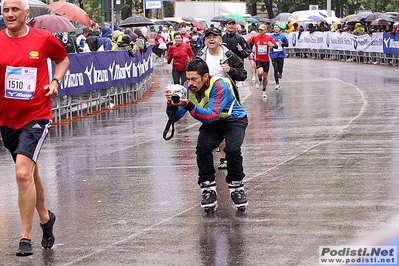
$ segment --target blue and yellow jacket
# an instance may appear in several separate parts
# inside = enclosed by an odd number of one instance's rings
[[[222,121],[231,122],[238,121],[247,122],[247,115],[245,110],[237,101],[234,95],[229,79],[213,76],[210,80],[210,85],[199,92],[193,92],[187,89],[189,83],[185,82],[184,86],[187,90],[188,99],[190,100],[189,104],[185,107],[179,106],[176,114],[175,121],[177,121],[184,116],[184,115],[188,110],[193,118],[203,123],[209,124],[215,121]],[[168,107],[167,111],[168,117],[171,112]]]

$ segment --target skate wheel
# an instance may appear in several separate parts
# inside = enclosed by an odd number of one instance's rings
[[[215,211],[215,207],[208,207],[204,208],[206,213],[210,213]]]
[[[237,207],[237,211],[241,212],[245,212],[246,209],[245,206],[239,206],[241,207]]]

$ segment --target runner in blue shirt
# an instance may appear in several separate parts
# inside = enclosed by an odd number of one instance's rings
[[[288,40],[285,35],[281,33],[281,29],[276,23],[273,27],[273,34],[270,36],[277,42],[275,43],[279,46],[276,48],[272,48],[270,54],[270,56],[274,70],[274,76],[276,84],[276,90],[280,89],[280,85],[279,81],[282,77],[284,63],[285,53],[285,48],[283,47],[288,47]]]

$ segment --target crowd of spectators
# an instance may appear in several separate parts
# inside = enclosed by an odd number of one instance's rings
[[[322,21],[323,22],[311,23],[304,23],[300,24],[295,22],[289,22],[286,24],[285,31],[287,33],[297,31],[297,32],[308,31],[312,33],[316,31],[327,32],[325,31],[336,32],[345,32],[350,33],[357,36],[367,34],[371,34],[375,32],[391,32],[391,34],[395,34],[398,28],[399,22],[387,22],[382,25],[371,25],[371,22],[340,22],[333,22],[332,24]]]
[[[148,27],[126,28],[115,28],[112,32],[110,24],[106,24],[101,27],[98,23],[94,23],[89,27],[84,27],[73,42],[69,35],[65,33],[57,35],[58,39],[62,42],[68,53],[75,53],[97,51],[120,50],[128,50],[131,56],[135,56],[136,51],[145,52],[149,46],[149,41],[151,31]],[[376,32],[389,32],[394,35],[399,31],[399,22],[389,22],[378,25],[370,25],[373,23],[364,21],[354,22],[333,22],[331,25],[324,21],[319,22],[307,23],[294,22],[278,23],[285,33],[298,32],[298,38],[300,38],[302,32],[307,31],[311,33],[318,31],[325,32],[345,32],[359,36]],[[155,34],[151,37],[153,40],[152,50],[156,56],[156,60],[162,64],[166,62],[167,52],[170,46],[174,44],[174,36],[175,32],[180,32],[184,43],[189,44],[194,54],[204,47],[204,38],[203,29],[200,30],[188,21],[172,25],[161,25],[155,30]],[[245,27],[237,23],[234,26],[234,32],[247,38],[251,32],[254,34],[258,33],[258,23],[250,23]],[[218,25],[211,24],[210,27],[217,27],[221,32],[223,37],[228,31],[228,23],[218,23]],[[269,23],[269,33],[272,33],[272,23]]]
[[[60,33],[55,35],[64,46],[68,53],[81,53],[99,51],[128,50],[131,56],[135,56],[137,51],[144,53],[149,45],[147,35],[147,27],[133,29],[128,27],[126,28],[120,28],[116,27],[113,31],[108,23],[101,27],[98,23],[94,22],[90,27],[84,27],[76,31],[76,35],[74,41],[70,34],[66,33]],[[145,34],[142,34],[144,30]]]

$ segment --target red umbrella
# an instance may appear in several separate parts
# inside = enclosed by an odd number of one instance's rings
[[[68,2],[64,2],[58,1],[59,2],[54,2],[46,6],[49,9],[55,13],[70,19],[71,20],[87,26],[91,25],[90,19],[87,13],[82,9],[78,6]]]
[[[383,19],[379,18],[374,20],[373,20],[370,25],[378,25],[382,26],[386,25],[384,26],[389,26],[389,22]]]
[[[198,30],[204,30],[205,29],[203,25],[197,21],[195,21],[195,20],[191,22],[192,25],[196,27],[197,27]]]
[[[52,14],[46,14],[48,15],[44,15],[38,16],[32,19],[29,23],[29,25],[33,27],[38,28],[44,29],[53,33],[70,32],[71,32],[75,31],[75,27],[73,25],[69,20],[64,17]]]

